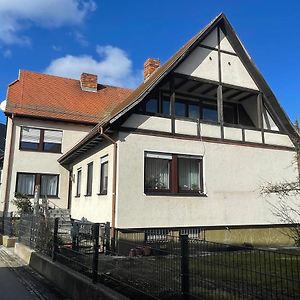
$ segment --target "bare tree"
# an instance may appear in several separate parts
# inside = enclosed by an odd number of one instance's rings
[[[284,181],[276,183],[269,183],[262,187],[261,193],[265,195],[269,195],[272,194],[278,196],[279,202],[275,204],[269,202],[272,207],[272,212],[274,216],[276,216],[281,223],[290,225],[289,230],[283,233],[287,235],[292,238],[297,246],[300,246],[300,172],[300,137],[299,139],[300,131],[300,125],[297,119],[295,122],[295,127],[297,134],[294,138],[293,142],[296,150],[295,161],[294,160],[295,165],[298,170],[298,176],[295,181]]]

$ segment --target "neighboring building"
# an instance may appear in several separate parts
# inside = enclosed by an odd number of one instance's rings
[[[260,194],[260,187],[267,182],[277,182],[283,180],[295,180],[298,171],[291,164],[295,156],[295,148],[291,140],[299,137],[290,121],[267,84],[253,63],[225,16],[221,14],[203,30],[196,35],[161,67],[157,59],[148,59],[144,66],[145,81],[134,91],[96,85],[97,77],[88,76],[89,91],[81,91],[79,81],[22,71],[19,80],[9,86],[6,113],[8,117],[7,141],[5,153],[3,185],[8,188],[2,192],[2,201],[6,201],[6,211],[13,208],[8,204],[18,190],[32,195],[34,183],[48,184],[48,195],[53,193],[59,206],[67,206],[68,198],[72,217],[78,219],[84,217],[93,222],[111,222],[113,228],[162,228],[166,231],[183,229],[195,237],[205,233],[207,238],[220,240],[236,231],[235,240],[254,242],[290,242],[283,239],[279,241],[277,229],[283,224],[272,214],[270,204]],[[270,196],[269,201],[275,205],[279,199]],[[44,153],[41,149],[47,149],[57,153]],[[81,79],[81,87],[86,87]]]
[[[8,86],[7,103],[5,113],[7,117],[7,132],[1,191],[0,211],[10,212],[15,210],[12,201],[16,192],[28,195],[33,198],[35,185],[41,185],[41,195],[47,195],[52,204],[65,209],[68,205],[69,181],[69,171],[64,168],[57,162],[58,158],[69,150],[89,132],[97,123],[106,114],[130,94],[130,90],[97,84],[97,76],[82,73],[81,81],[25,71],[20,71],[19,78]],[[91,84],[91,77],[94,83]]]
[[[71,217],[79,219],[83,217],[95,222],[111,221],[113,228],[146,228],[183,229],[201,234],[204,228],[208,238],[223,240],[234,232],[235,241],[247,239],[251,242],[288,243],[276,230],[283,225],[272,213],[269,201],[274,204],[278,203],[277,197],[271,197],[267,200],[260,195],[261,186],[266,183],[297,179],[297,170],[291,165],[296,153],[291,138],[299,138],[290,121],[262,76],[253,63],[225,16],[222,14],[195,36],[160,68],[158,60],[150,59],[145,62],[145,81],[124,101],[109,114],[81,141],[59,159],[60,163],[72,172]]]

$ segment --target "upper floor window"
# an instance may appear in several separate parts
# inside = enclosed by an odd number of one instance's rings
[[[81,193],[81,181],[82,171],[83,170],[79,169],[77,171],[77,179],[76,192],[76,196],[79,197],[80,197]]]
[[[106,156],[101,158],[100,167],[100,194],[105,195],[107,194],[108,180],[108,156]]]
[[[20,148],[22,150],[27,150],[45,152],[61,153],[62,141],[62,131],[58,130],[43,129],[28,127],[21,127]]]
[[[144,188],[146,193],[164,193],[179,194],[181,193],[198,195],[203,193],[203,170],[202,157],[186,155],[169,154],[163,153],[145,152],[145,177]]]
[[[30,196],[34,196],[35,185],[39,185],[40,187],[40,195],[42,196],[53,197],[58,197],[58,191],[59,175],[55,174],[50,174],[30,173],[17,173],[16,192],[25,195]]]
[[[87,183],[86,196],[91,196],[92,194],[93,175],[93,162],[92,162],[87,165]]]

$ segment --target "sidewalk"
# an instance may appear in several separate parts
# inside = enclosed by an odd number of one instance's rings
[[[13,254],[13,249],[8,249],[0,245],[0,300],[35,300],[39,299],[44,300],[66,300],[67,298],[61,295],[61,293],[50,283],[44,278],[22,262],[18,257]]]

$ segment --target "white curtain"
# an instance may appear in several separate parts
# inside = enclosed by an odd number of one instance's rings
[[[58,195],[57,194],[57,190],[58,176],[56,175],[41,175],[41,195],[54,196]]]
[[[146,157],[146,161],[145,182],[145,187],[148,189],[155,189],[160,190],[169,189],[170,167],[170,161],[167,159],[154,158]]]
[[[19,193],[27,195],[32,195],[34,194],[35,176],[34,174],[18,174],[18,178],[17,191]]]
[[[179,158],[178,160],[179,176],[179,186],[180,190],[193,191],[199,191],[200,189],[200,175],[199,160],[195,159],[183,158]]]

